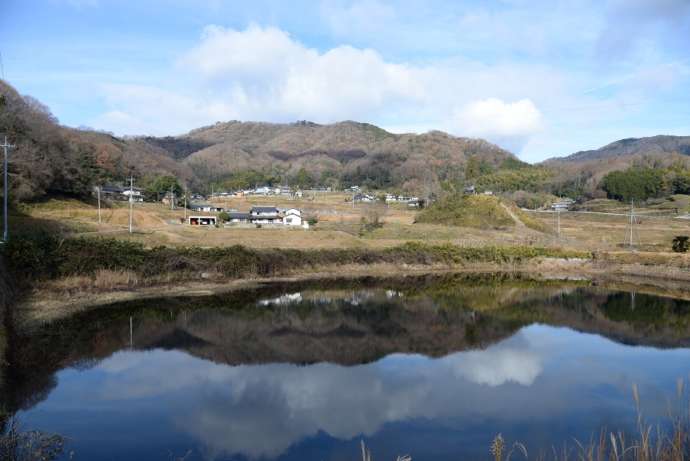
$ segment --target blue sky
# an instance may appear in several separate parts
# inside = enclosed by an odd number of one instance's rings
[[[395,132],[423,132],[436,128],[460,136],[483,137],[504,147],[530,162],[599,146],[620,138],[665,134],[690,135],[690,0],[514,0],[470,1],[412,0],[233,1],[153,0],[0,0],[0,44],[5,78],[20,91],[44,102],[64,125],[93,127],[120,134],[179,134],[199,126],[232,119],[286,122],[305,119],[325,123],[349,119],[373,123]]]

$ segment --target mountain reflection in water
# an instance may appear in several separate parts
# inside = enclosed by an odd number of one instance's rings
[[[587,439],[602,426],[624,429],[634,423],[631,383],[639,384],[646,416],[661,417],[677,380],[690,372],[690,304],[683,301],[568,284],[424,279],[416,283],[387,281],[383,286],[358,285],[278,287],[217,297],[132,303],[82,314],[17,336],[11,352],[5,405],[17,412],[25,426],[66,435],[81,459],[170,459],[170,452],[180,455],[191,449],[190,459],[262,458],[275,459],[355,459],[359,439],[364,437],[378,459],[408,453],[419,459],[486,458],[489,441],[500,431],[510,440],[522,440],[534,451],[577,438]]]

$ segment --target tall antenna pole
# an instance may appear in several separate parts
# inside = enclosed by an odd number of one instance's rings
[[[129,232],[131,235],[132,231],[132,226],[133,204],[133,177],[134,176],[130,175],[130,192],[129,203],[130,207],[129,214]]]
[[[3,197],[4,224],[3,239],[4,243],[8,241],[9,234],[8,227],[8,154],[8,149],[15,147],[14,145],[10,145],[7,140],[7,136],[4,137],[4,142],[2,146],[4,150],[4,181],[3,188],[4,192]]]
[[[102,223],[101,216],[101,187],[99,186],[97,186],[97,190],[98,210],[98,223],[100,224]]]

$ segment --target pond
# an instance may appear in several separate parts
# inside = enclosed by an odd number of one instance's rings
[[[675,403],[677,382],[690,374],[690,303],[640,292],[611,290],[582,283],[450,277],[281,285],[202,298],[161,299],[135,302],[98,309],[14,335],[12,340],[2,405],[11,410],[22,427],[64,435],[74,459],[155,460],[188,459],[351,460],[360,458],[360,441],[364,441],[376,459],[392,459],[406,453],[419,460],[490,459],[489,444],[501,432],[508,445],[520,440],[533,458],[579,440],[588,441],[602,430],[633,430],[637,419],[632,384],[639,389],[641,409],[646,420],[659,421]]]

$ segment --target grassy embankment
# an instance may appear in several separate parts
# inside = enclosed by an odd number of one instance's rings
[[[443,198],[418,214],[416,218],[416,223],[430,223],[481,229],[500,229],[520,227],[526,227],[541,232],[551,231],[544,223],[519,209],[514,203],[508,203],[496,196],[474,195],[465,196],[457,194]]]
[[[134,284],[145,284],[214,277],[232,279],[284,275],[298,271],[330,266],[383,264],[460,266],[470,263],[486,263],[513,264],[539,257],[566,258],[590,258],[591,254],[584,252],[535,247],[507,246],[462,247],[453,245],[429,245],[411,242],[396,247],[379,249],[353,248],[302,250],[294,249],[254,249],[242,246],[211,248],[187,247],[163,247],[147,248],[140,243],[104,238],[86,238],[62,239],[46,234],[12,239],[3,252],[10,271],[27,283],[73,276],[91,278],[97,277],[99,273],[120,274]]]

